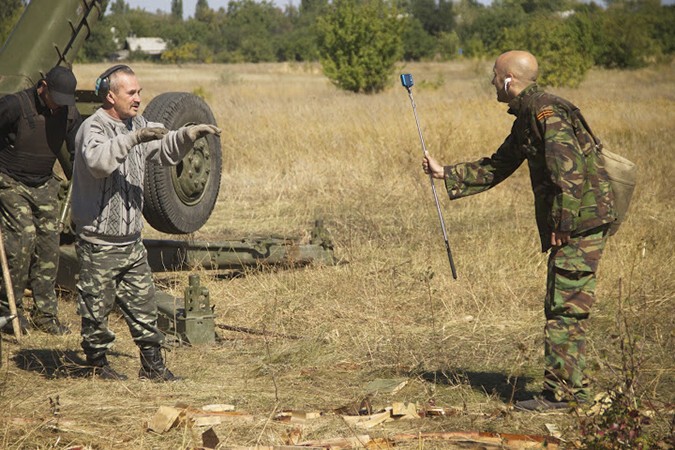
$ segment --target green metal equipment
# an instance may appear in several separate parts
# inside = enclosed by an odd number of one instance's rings
[[[71,67],[79,50],[104,12],[103,0],[31,0],[0,51],[0,97],[35,85],[55,65]],[[201,269],[214,270],[233,270],[269,266],[296,267],[318,262],[325,265],[336,264],[331,239],[322,222],[318,219],[311,233],[310,243],[302,243],[291,238],[261,237],[215,242],[193,242],[173,240],[143,240],[148,252],[148,260],[153,272]],[[158,231],[174,234],[189,234],[202,225],[212,213],[219,187],[222,162],[220,141],[215,138],[199,140],[189,155],[175,168],[148,167],[145,179],[146,196],[144,214],[148,222]],[[160,327],[165,333],[176,336],[180,341],[195,344],[212,343],[215,337],[215,317],[208,292],[196,276],[189,276],[190,283],[181,300],[158,290],[158,302],[160,313]],[[216,123],[210,108],[200,98],[188,93],[168,92],[155,97],[145,108],[144,115],[172,129],[191,123]],[[65,289],[76,291],[78,267],[68,213],[69,185],[64,181],[64,193],[61,199],[62,244],[57,284]],[[102,103],[92,90],[80,89],[76,93],[78,111],[85,117],[93,113]],[[72,162],[64,145],[58,157],[63,172],[69,180],[72,172]],[[194,183],[195,174],[199,174],[198,183]]]

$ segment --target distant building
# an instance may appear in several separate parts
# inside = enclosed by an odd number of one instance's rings
[[[151,56],[149,57],[159,59],[161,55],[167,48],[167,43],[163,39],[155,37],[126,37],[123,49],[117,51],[116,58],[118,60],[126,60],[131,52],[136,52]]]

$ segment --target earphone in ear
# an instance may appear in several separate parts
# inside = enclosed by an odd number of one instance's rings
[[[507,77],[504,81],[504,90],[505,92],[508,91],[510,83],[511,83],[512,79],[511,77]]]
[[[101,99],[105,98],[110,89],[110,81],[109,79],[112,74],[117,71],[128,67],[127,65],[122,64],[111,67],[105,71],[96,79],[95,86],[95,94]]]

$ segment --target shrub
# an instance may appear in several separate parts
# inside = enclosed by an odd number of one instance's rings
[[[319,19],[319,40],[320,58],[324,73],[333,83],[343,89],[355,92],[375,93],[383,90],[391,78],[392,73],[403,52],[403,47],[400,35],[402,28],[402,21],[397,15],[395,9],[384,0],[336,0],[331,11]]]
[[[586,27],[585,23],[574,18],[564,19],[557,16],[540,16],[529,22],[505,31],[505,41],[502,51],[517,49],[528,50],[537,57],[540,65],[540,74],[539,83],[543,85],[576,87],[583,79],[588,70],[593,66],[593,59],[589,43],[590,30]]]

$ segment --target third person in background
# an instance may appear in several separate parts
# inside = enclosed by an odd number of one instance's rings
[[[65,141],[69,154],[69,161],[64,161],[63,169],[70,169],[76,132],[82,121],[75,104],[76,78],[69,68],[58,66],[53,68],[33,87],[0,99],[0,221],[7,257],[13,293],[16,303],[20,326],[24,332],[32,325],[43,332],[56,335],[69,334],[69,329],[59,321],[57,299],[55,288],[59,254],[59,207],[58,196],[60,184],[52,169]],[[25,287],[31,288],[33,299],[30,320],[25,316],[23,300]],[[9,306],[4,283],[0,300],[0,315],[9,315]],[[11,322],[2,331],[13,332]]]

